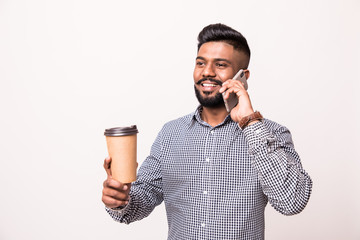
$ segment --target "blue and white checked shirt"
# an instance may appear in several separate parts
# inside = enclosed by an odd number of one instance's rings
[[[219,125],[212,127],[201,119],[200,115],[201,107],[193,113],[165,124],[155,140],[150,154],[143,163],[138,172],[137,180],[131,187],[129,204],[120,210],[106,208],[114,220],[128,224],[141,219],[149,215],[155,207],[164,201],[168,220],[168,240],[174,240],[207,239],[211,240],[240,239],[264,239],[264,209],[268,201],[278,211],[287,216],[301,212],[308,202],[312,186],[312,182],[309,176],[302,167],[299,156],[294,149],[290,133],[288,129],[267,119],[247,127],[243,131],[229,116]]]

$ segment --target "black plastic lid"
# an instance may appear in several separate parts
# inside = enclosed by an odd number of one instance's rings
[[[124,136],[137,134],[138,132],[136,125],[131,125],[133,126],[125,127],[118,127],[106,129],[104,133],[105,136]]]

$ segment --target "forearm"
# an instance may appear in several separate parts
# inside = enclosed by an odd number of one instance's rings
[[[270,203],[275,209],[284,214],[289,215],[295,214],[301,212],[306,205],[310,196],[312,186],[312,182],[309,176],[304,170],[301,165],[300,159],[293,146],[290,133],[285,127],[279,127],[270,132],[269,127],[272,123],[264,120],[267,123],[257,123],[245,128],[244,132],[249,145],[249,151],[252,156],[253,161],[253,165],[257,170],[259,174],[259,178],[263,188],[263,191],[268,198]]]

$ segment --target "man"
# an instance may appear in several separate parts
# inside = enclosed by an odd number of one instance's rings
[[[278,211],[287,216],[301,212],[308,202],[312,186],[312,182],[309,176],[302,168],[299,156],[294,149],[290,133],[285,127],[262,117],[260,113],[254,111],[248,94],[241,82],[231,79],[241,69],[245,69],[246,79],[250,74],[248,68],[250,52],[246,39],[238,32],[222,24],[214,24],[203,28],[198,37],[198,52],[193,76],[196,95],[200,103],[195,112],[165,124],[154,142],[150,154],[139,169],[137,180],[131,185],[118,182],[111,178],[110,165],[112,159],[105,159],[104,166],[108,174],[108,179],[104,182],[103,201],[109,214],[117,221],[127,223],[142,219],[150,214],[154,208],[164,200],[166,208],[169,227],[168,239],[264,239],[264,209],[268,201]],[[235,93],[239,103],[228,113],[225,107],[222,95],[225,91],[224,99],[228,99],[230,93]]]

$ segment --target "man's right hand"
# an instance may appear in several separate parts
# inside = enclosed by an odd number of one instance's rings
[[[106,207],[111,208],[116,208],[128,204],[129,198],[129,192],[131,187],[131,183],[127,184],[121,183],[118,181],[112,178],[110,166],[111,166],[111,159],[112,158],[108,157],[104,160],[104,167],[106,171],[107,175],[107,179],[103,182],[102,200]]]

